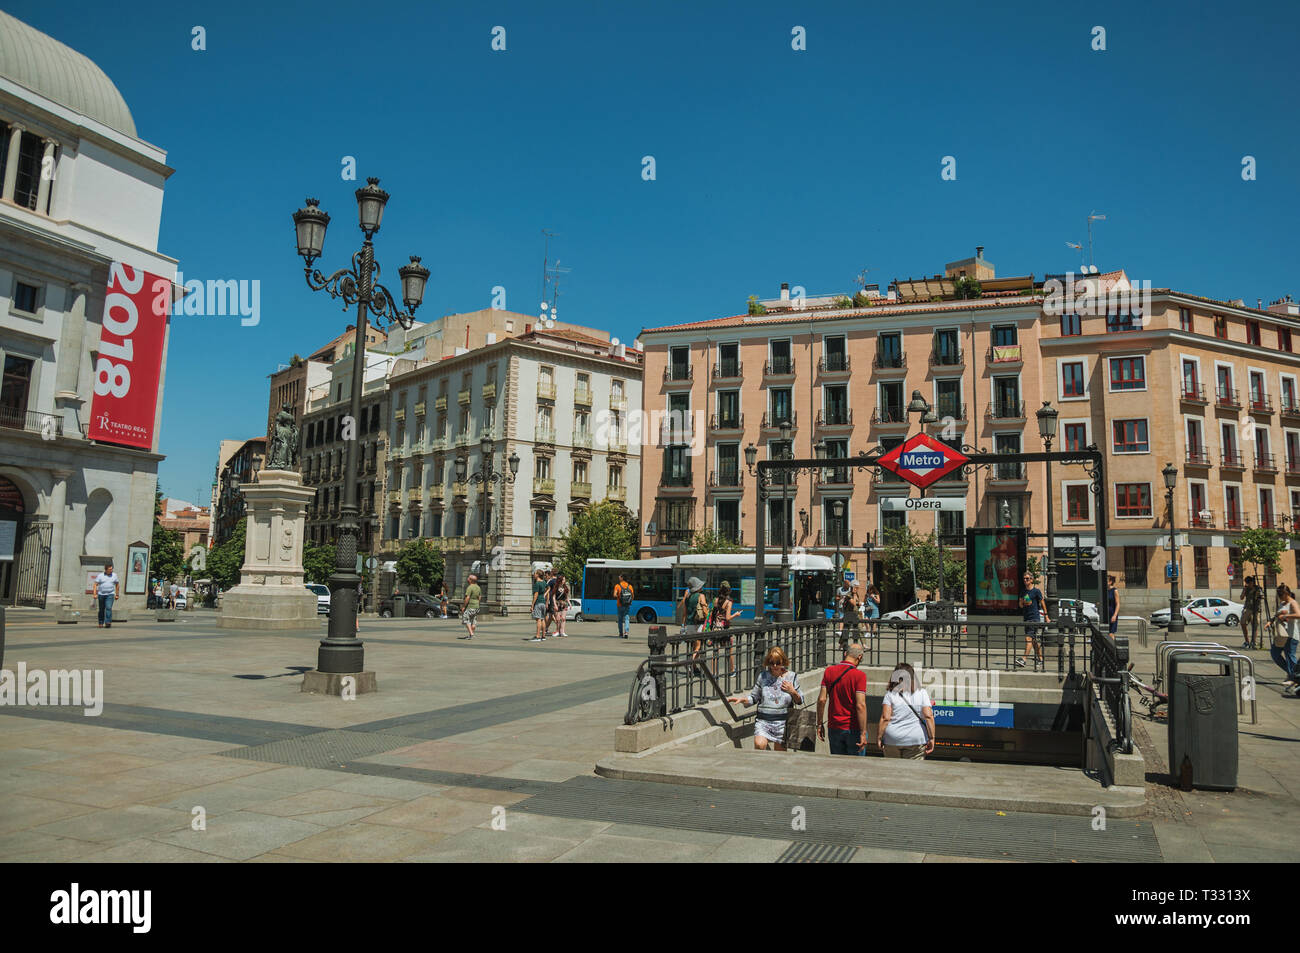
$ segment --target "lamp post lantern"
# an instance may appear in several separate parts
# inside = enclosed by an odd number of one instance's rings
[[[1053,496],[1051,462],[1049,458],[1045,463],[1046,493],[1047,554],[1045,569],[1047,591],[1046,595],[1047,617],[1057,622],[1057,576],[1055,562]],[[1057,431],[1058,410],[1046,401],[1036,413],[1040,433],[1045,449],[1049,454]]]
[[[1169,461],[1161,471],[1166,489],[1166,496],[1169,515],[1170,539],[1170,564],[1173,570],[1170,574],[1170,611],[1168,633],[1183,633],[1185,629],[1184,619],[1181,614],[1181,601],[1179,596],[1178,543],[1173,498],[1177,480],[1178,469]]]
[[[373,237],[379,230],[389,193],[379,188],[379,179],[371,177],[355,194],[363,244],[352,256],[352,267],[342,268],[327,277],[312,266],[321,255],[330,217],[313,197],[306,200],[305,206],[293,214],[298,252],[305,260],[305,277],[309,287],[343,300],[343,309],[356,305],[350,412],[353,421],[359,420],[365,379],[365,346],[370,317],[410,329],[414,313],[421,304],[430,272],[420,264],[420,258],[412,255],[408,264],[398,269],[405,312],[399,309],[388,289],[377,281],[381,271],[374,258]],[[317,671],[330,674],[355,674],[364,671],[364,646],[355,633],[359,577],[356,572],[359,530],[357,496],[358,441],[350,440],[345,451],[344,490],[338,533],[335,570],[329,579],[331,598],[328,631],[319,648]]]
[[[837,589],[841,588],[843,583],[843,563],[840,550],[843,531],[843,520],[845,505],[843,499],[834,499],[830,505],[835,527],[835,576],[837,584]]]

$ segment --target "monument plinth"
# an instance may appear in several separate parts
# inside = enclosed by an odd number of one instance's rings
[[[256,483],[241,484],[240,490],[246,503],[246,554],[239,584],[222,595],[217,625],[224,628],[279,629],[319,629],[317,595],[304,586],[303,535],[306,507],[315,496],[315,489],[303,487],[300,474],[292,470],[262,469]]]

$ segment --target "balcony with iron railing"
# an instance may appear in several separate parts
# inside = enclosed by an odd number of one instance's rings
[[[610,434],[606,442],[606,451],[612,455],[626,456],[628,452],[628,445],[626,433]]]
[[[986,413],[987,419],[1002,420],[1023,420],[1025,416],[1025,404],[1024,400],[1007,399],[1003,400],[994,400],[989,406]]]
[[[1023,482],[1027,480],[1025,465],[1020,463],[996,463],[992,465],[989,478],[991,482]]]
[[[738,360],[723,360],[713,365],[712,376],[714,382],[733,381],[741,380],[743,376],[742,362]]]
[[[739,527],[732,525],[724,524],[717,525],[716,534],[719,539],[730,543],[737,546],[744,546],[744,533]]]
[[[689,419],[674,419],[670,416],[663,420],[660,427],[659,440],[661,446],[677,446],[690,444],[693,440],[694,430],[693,422]]]
[[[534,477],[532,490],[534,495],[553,496],[555,491],[555,482],[554,478]]]
[[[669,470],[661,471],[659,485],[660,489],[691,489],[693,485],[693,475],[691,469],[679,472],[673,472]]]
[[[772,358],[764,362],[764,377],[780,377],[793,376],[795,373],[793,359],[789,357],[779,357],[777,358]]]
[[[832,353],[821,357],[818,362],[818,371],[822,376],[841,375],[847,375],[851,373],[851,363],[848,355]]]
[[[1244,512],[1236,511],[1230,511],[1224,516],[1223,529],[1233,531],[1241,531],[1249,528],[1249,522]]]
[[[663,380],[665,384],[674,383],[690,383],[693,379],[693,366],[690,364],[685,364],[670,363],[664,368],[663,375]]]
[[[744,427],[744,415],[740,413],[732,414],[711,414],[710,419],[710,430],[716,432],[742,431]]]
[[[941,400],[936,403],[934,412],[939,419],[934,426],[943,426],[948,421],[962,422],[966,420],[966,404],[953,400]]]
[[[941,350],[935,349],[930,352],[929,363],[930,367],[942,367],[959,368],[964,366],[964,351],[960,348]]]
[[[1211,529],[1215,528],[1215,517],[1212,510],[1206,508],[1196,511],[1189,515],[1187,525],[1189,529],[1202,530]]]
[[[739,489],[743,487],[744,472],[738,468],[725,468],[709,471],[707,483],[708,487],[716,489]]]
[[[1224,469],[1244,470],[1245,466],[1240,451],[1231,449],[1222,451],[1220,458],[1220,466]]]
[[[905,372],[907,365],[906,353],[882,353],[878,352],[873,356],[872,367],[873,371],[885,373]]]
[[[1281,520],[1277,515],[1267,512],[1260,512],[1256,523],[1256,527],[1262,529],[1267,529],[1279,531],[1283,529],[1283,524]]]
[[[1300,458],[1287,456],[1285,464],[1285,472],[1288,477],[1296,476],[1300,476]]]
[[[626,412],[628,403],[625,395],[611,394],[609,401],[609,409],[613,411],[617,411]]]
[[[1209,467],[1213,465],[1213,460],[1210,454],[1203,447],[1188,447],[1185,452],[1185,465],[1189,467]]]
[[[531,537],[530,546],[531,552],[538,554],[547,554],[554,553],[558,550],[560,542],[559,538],[555,537],[535,535]]]
[[[1281,417],[1295,419],[1300,419],[1300,403],[1294,398],[1290,398],[1284,395],[1281,400],[1279,411]]]
[[[1253,414],[1267,414],[1271,415],[1274,411],[1272,400],[1268,394],[1263,392],[1252,392],[1250,395],[1249,411]]]
[[[816,533],[815,546],[830,548],[838,547],[843,548],[853,548],[853,533],[841,527],[821,530]]]
[[[582,387],[577,387],[574,393],[574,404],[577,406],[585,406],[590,407],[593,403],[593,395],[590,388]]]
[[[1271,453],[1257,453],[1254,455],[1253,470],[1257,473],[1277,473],[1278,469],[1276,457]]]
[[[549,428],[538,426],[535,430],[534,442],[538,444],[554,445],[556,442],[556,432],[553,427]]]
[[[780,428],[783,421],[788,421],[792,429],[797,429],[797,411],[791,411],[785,414],[780,414],[772,412],[765,412],[761,419],[761,428],[765,430],[775,430]]]
[[[592,495],[592,484],[588,482],[574,481],[569,484],[570,493],[570,497],[576,499],[590,499]]]
[[[1216,406],[1224,408],[1240,409],[1241,405],[1236,388],[1219,388],[1216,392]]]
[[[1208,403],[1204,386],[1201,384],[1193,381],[1183,380],[1181,384],[1181,400],[1190,402],[1203,403]]]
[[[0,406],[0,428],[23,431],[28,433],[39,434],[46,439],[64,436],[63,420],[60,416],[33,411],[28,411],[12,407]]]
[[[537,384],[536,395],[538,399],[552,401],[556,400],[556,386],[553,381],[541,381],[539,380]]]
[[[851,466],[838,465],[819,468],[816,472],[816,480],[818,488],[829,487],[839,487],[852,486],[854,481],[854,470]]]
[[[497,386],[495,382],[487,382],[482,387],[481,393],[483,400],[488,401],[495,400],[497,393]]]
[[[823,429],[853,428],[853,408],[841,407],[827,410],[819,410],[816,415],[816,428]]]
[[[871,417],[872,426],[887,427],[908,426],[908,416],[904,407],[900,406],[878,405],[873,411]]]
[[[608,486],[606,492],[606,499],[626,501],[627,491],[625,486],[620,485],[618,486]]]
[[[585,451],[589,454],[593,447],[593,439],[590,431],[578,431],[573,434],[572,439],[572,449],[575,451]]]

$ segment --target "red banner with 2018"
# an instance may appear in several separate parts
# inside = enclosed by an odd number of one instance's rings
[[[152,450],[167,320],[171,301],[171,281],[116,261],[111,267],[103,315],[101,336],[93,372],[93,397],[88,435],[91,439]]]

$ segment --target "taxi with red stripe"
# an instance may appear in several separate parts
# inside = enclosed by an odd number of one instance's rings
[[[1241,604],[1221,597],[1209,596],[1192,598],[1184,602],[1181,611],[1185,625],[1226,625],[1235,628],[1239,623],[1245,607]],[[1170,618],[1170,609],[1166,607],[1152,611],[1150,618],[1151,624],[1162,627],[1168,626]]]

